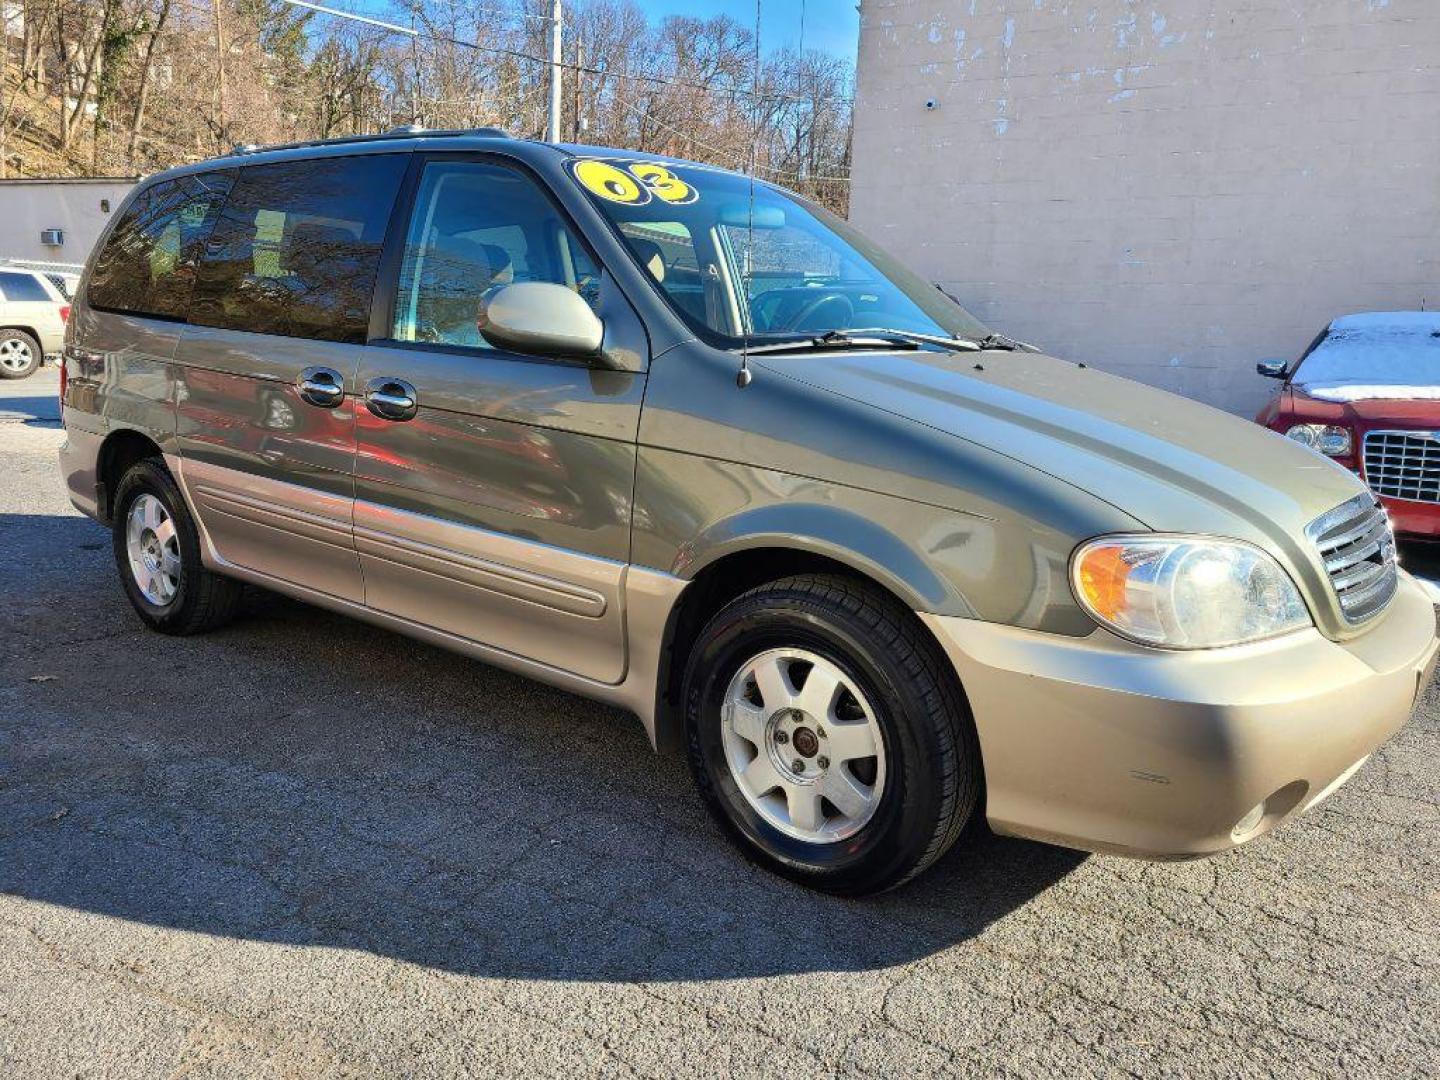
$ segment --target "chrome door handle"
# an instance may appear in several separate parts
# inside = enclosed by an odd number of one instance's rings
[[[370,412],[378,418],[393,421],[405,421],[415,417],[418,405],[415,387],[401,379],[381,377],[368,381],[365,390],[365,403]]]
[[[323,408],[334,408],[344,400],[343,378],[339,372],[323,367],[308,367],[301,372],[298,383],[300,397],[308,403]]]

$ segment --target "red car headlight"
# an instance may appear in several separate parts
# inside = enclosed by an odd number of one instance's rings
[[[1286,436],[1330,457],[1348,456],[1352,451],[1353,443],[1349,428],[1331,425],[1302,423],[1293,425],[1286,430]]]

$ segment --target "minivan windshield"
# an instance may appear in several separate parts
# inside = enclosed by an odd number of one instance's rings
[[[752,344],[814,339],[830,333],[834,342],[847,333],[895,331],[949,338],[985,339],[988,330],[951,298],[899,264],[839,218],[816,205],[762,182],[753,183],[745,176],[700,166],[638,160],[581,158],[570,162],[571,175],[612,223],[636,259],[698,335],[722,346],[738,348],[747,337]]]

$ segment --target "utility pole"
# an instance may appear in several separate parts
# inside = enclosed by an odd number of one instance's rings
[[[213,0],[213,16],[217,55],[217,92],[216,97],[217,127],[217,146],[228,149],[225,142],[228,136],[228,125],[226,113],[226,82],[225,75],[226,43],[224,29],[222,0]]]
[[[549,113],[547,132],[547,142],[556,143],[560,142],[562,80],[563,64],[561,47],[562,33],[562,0],[551,0],[551,47]]]
[[[583,119],[583,82],[584,52],[583,41],[577,38],[576,45],[576,56],[574,78],[574,113],[572,137],[572,142],[577,144],[582,141]]]

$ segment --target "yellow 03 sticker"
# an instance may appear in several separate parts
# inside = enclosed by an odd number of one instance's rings
[[[593,159],[578,161],[574,167],[574,175],[581,185],[594,194],[607,200],[630,205],[642,205],[650,200],[650,190],[633,175],[607,162]]]
[[[698,192],[662,165],[652,162],[639,162],[628,166],[630,172],[642,182],[657,197],[671,204],[687,204],[697,200]]]

